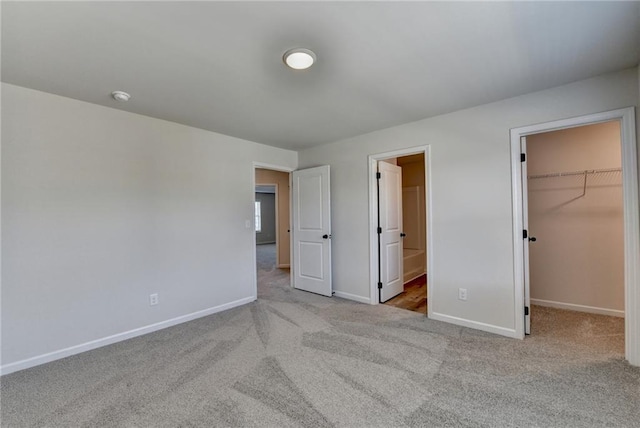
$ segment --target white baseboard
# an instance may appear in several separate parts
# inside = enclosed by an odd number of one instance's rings
[[[334,296],[350,300],[356,301],[361,303],[370,304],[370,300],[369,298],[338,291],[334,291]]]
[[[228,303],[156,323],[99,339],[94,340],[84,343],[30,358],[0,366],[0,375],[4,375],[50,362],[108,345],[146,334],[206,316],[249,303],[256,300],[256,295],[245,298]]]
[[[619,310],[609,309],[582,305],[572,304],[552,301],[537,299],[530,299],[531,305],[537,305],[547,307],[583,312],[597,314],[620,317],[624,318],[626,312]]]
[[[507,337],[521,339],[521,337],[517,336],[515,329],[510,329],[489,324],[469,320],[438,313],[429,313],[429,319],[445,322],[461,326],[483,331]]]

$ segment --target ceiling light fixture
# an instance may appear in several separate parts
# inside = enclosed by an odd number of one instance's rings
[[[115,91],[111,93],[111,96],[116,100],[120,102],[124,102],[128,101],[131,97],[130,94],[127,93],[123,91]]]
[[[317,59],[315,53],[308,49],[302,48],[296,48],[287,51],[284,55],[283,59],[286,65],[293,69],[299,70],[303,70],[308,68],[312,66]]]

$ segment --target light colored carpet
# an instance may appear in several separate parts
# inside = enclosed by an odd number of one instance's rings
[[[640,370],[623,361],[621,319],[579,314],[534,307],[534,331],[539,332],[522,342],[430,320],[420,314],[384,305],[370,306],[335,298],[327,298],[289,288],[289,271],[277,269],[259,257],[260,275],[259,300],[255,303],[1,378],[2,426],[83,426],[174,427],[202,426],[283,427],[375,426],[384,427],[526,427],[637,427],[640,423]]]

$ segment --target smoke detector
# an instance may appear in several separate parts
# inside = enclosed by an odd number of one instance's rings
[[[127,93],[123,91],[112,91],[111,96],[117,101],[122,102],[126,102],[131,98],[130,94]]]

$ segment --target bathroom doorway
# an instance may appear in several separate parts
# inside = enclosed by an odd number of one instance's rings
[[[428,314],[428,282],[427,278],[428,256],[428,197],[427,150],[406,151],[379,155],[371,158],[372,172],[376,179],[374,191],[373,227],[375,232],[372,260],[375,271],[371,271],[376,283],[376,293],[371,295],[375,303],[380,303],[425,314]]]

